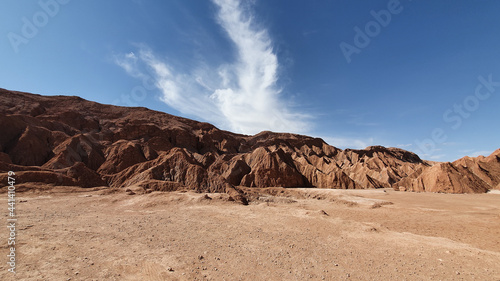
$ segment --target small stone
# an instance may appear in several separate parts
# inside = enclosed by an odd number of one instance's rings
[[[175,270],[171,267],[169,267],[168,266],[167,271],[173,272]]]

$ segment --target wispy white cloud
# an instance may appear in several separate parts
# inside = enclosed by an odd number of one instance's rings
[[[432,155],[428,157],[432,160],[441,160],[447,155],[443,154],[440,154],[436,155]]]
[[[189,73],[184,73],[177,71],[163,59],[154,54],[152,50],[145,45],[139,46],[138,54],[132,53],[116,57],[115,62],[131,76],[137,78],[142,78],[147,75],[146,68],[153,74],[156,86],[162,93],[161,100],[167,104],[183,113],[196,116],[230,130],[242,133],[253,134],[263,130],[283,131],[299,133],[307,132],[310,127],[307,121],[310,117],[306,114],[295,112],[291,106],[281,95],[281,90],[277,85],[279,64],[278,59],[273,49],[273,43],[266,29],[259,26],[255,20],[249,7],[241,4],[239,0],[212,0],[218,8],[216,17],[217,21],[233,44],[237,54],[237,59],[226,64],[215,66],[209,66],[201,64]]]
[[[329,144],[336,147],[344,149],[344,148],[359,149],[363,149],[369,146],[371,146],[375,144],[373,138],[362,139],[358,138],[333,137],[323,137],[322,139]]]
[[[411,143],[407,143],[409,144],[397,144],[396,147],[401,148],[407,148],[413,146],[413,144]]]
[[[131,52],[124,55],[115,57],[115,63],[121,67],[130,75],[135,78],[142,78],[144,74],[138,69],[137,64],[138,57],[132,52]]]
[[[477,151],[470,153],[469,154],[470,157],[477,157],[481,155],[484,156],[489,156],[492,152],[493,154],[493,150],[484,150],[480,151]]]

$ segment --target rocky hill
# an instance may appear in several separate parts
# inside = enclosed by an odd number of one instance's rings
[[[139,107],[121,107],[96,103],[72,96],[43,96],[0,89],[0,186],[6,186],[6,173],[11,170],[16,172],[18,183],[36,182],[53,185],[71,185],[85,187],[106,186],[119,188],[132,186],[141,187],[145,190],[170,190],[187,189],[215,192],[234,192],[239,186],[250,187],[310,187],[351,189],[384,188],[392,187],[398,190],[461,193],[477,193],[500,187],[500,150],[487,157],[471,158],[467,157],[451,163],[434,163],[421,160],[416,154],[401,149],[374,146],[361,150],[346,149],[342,150],[329,145],[321,139],[296,134],[265,132],[252,136],[237,134],[221,130],[210,124],[195,121]]]
[[[465,193],[476,192],[474,193],[486,192],[491,189],[499,189],[500,177],[500,148],[487,157],[481,156],[476,158],[466,157],[460,159],[453,162],[437,163],[431,166],[419,169],[411,175],[403,179],[393,186],[395,190],[410,191],[424,191],[454,193]]]

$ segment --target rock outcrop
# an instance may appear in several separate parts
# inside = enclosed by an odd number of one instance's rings
[[[237,134],[221,130],[212,125],[142,108],[105,105],[69,96],[43,96],[0,89],[0,179],[5,178],[7,171],[12,170],[19,174],[19,182],[38,182],[46,184],[88,187],[100,186],[119,187],[139,186],[146,190],[167,190],[190,189],[199,191],[228,192],[233,197],[239,197],[237,186],[254,187],[308,187],[354,189],[377,188],[394,188],[400,190],[462,193],[467,192],[483,192],[498,187],[500,180],[500,150],[487,157],[463,158],[452,163],[434,163],[421,160],[416,154],[400,149],[375,146],[360,150],[347,149],[342,150],[329,145],[321,139],[296,134],[265,132],[252,136]]]
[[[425,191],[436,192],[459,193],[483,193],[493,189],[498,189],[500,181],[500,148],[487,157],[481,156],[474,158],[466,156],[451,163],[437,163],[432,166],[420,169],[411,175],[394,184],[395,190],[410,191]]]

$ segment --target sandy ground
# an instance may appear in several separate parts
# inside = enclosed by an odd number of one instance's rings
[[[462,195],[396,192],[391,190],[365,190],[355,191],[298,189],[288,190],[277,196],[263,196],[256,198],[247,206],[228,201],[225,194],[198,194],[190,192],[158,193],[128,195],[123,192],[108,194],[102,190],[83,191],[58,189],[50,191],[17,193],[17,272],[15,276],[6,270],[8,229],[1,230],[0,280],[500,280],[500,194]],[[7,195],[2,193],[0,203],[2,217],[7,225]]]

